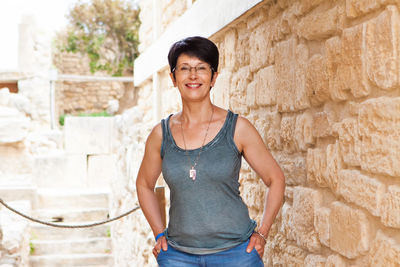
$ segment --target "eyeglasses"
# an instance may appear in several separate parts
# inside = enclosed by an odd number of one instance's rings
[[[182,64],[174,68],[172,71],[182,75],[188,75],[192,73],[192,69],[194,69],[196,74],[202,75],[211,73],[209,72],[212,71],[214,69],[207,64],[200,64],[194,67],[192,67],[186,64]]]

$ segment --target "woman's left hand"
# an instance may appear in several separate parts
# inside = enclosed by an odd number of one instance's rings
[[[254,247],[262,259],[264,252],[264,248],[266,244],[266,242],[263,237],[262,237],[256,233],[253,233],[250,239],[249,243],[245,252],[250,253]]]

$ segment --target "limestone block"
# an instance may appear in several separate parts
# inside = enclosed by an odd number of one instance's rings
[[[327,161],[326,158],[326,151],[320,148],[316,148],[314,149],[308,149],[307,154],[307,179],[309,183],[314,183],[319,186],[322,187],[327,187],[328,185],[326,174]]]
[[[255,78],[254,79],[256,83],[256,103],[261,106],[267,105],[266,106],[277,104],[276,103],[276,80],[274,68],[273,66],[269,66],[260,70],[255,74]]]
[[[108,189],[112,180],[116,178],[116,158],[112,155],[89,155],[87,161],[88,169],[87,173],[88,177],[88,188],[104,188]]]
[[[19,93],[28,99],[31,104],[30,109],[31,107],[31,112],[32,120],[41,122],[42,123],[50,123],[50,100],[49,96],[50,88],[49,81],[46,79],[35,77],[29,79],[19,80],[18,83]]]
[[[330,124],[327,112],[323,111],[324,112],[318,112],[314,114],[313,115],[313,121],[312,126],[313,124],[312,133],[313,137],[319,138],[322,137],[327,137],[331,135],[331,124]]]
[[[369,95],[371,91],[367,76],[366,65],[363,54],[365,33],[366,27],[364,23],[360,25],[345,29],[343,32],[342,45],[342,68],[349,73],[349,79],[347,82],[351,92],[356,98],[363,97]]]
[[[340,149],[343,157],[343,161],[348,165],[353,166],[360,166],[361,141],[359,133],[358,124],[357,119],[353,118],[346,118],[340,123],[339,132],[339,139]]]
[[[281,116],[279,112],[266,112],[268,113],[264,113],[262,117],[258,118],[255,124],[256,129],[258,130],[262,137],[268,148],[272,150],[279,150],[281,147],[280,131],[281,125],[280,127],[281,121]]]
[[[34,155],[34,166],[40,166],[40,168],[35,168],[33,173],[34,175],[34,181],[37,186],[44,187],[65,187],[78,188],[85,187],[87,183],[86,179],[87,167],[87,159],[86,155],[72,154],[67,154],[61,151],[57,151],[41,155]]]
[[[289,155],[285,153],[275,153],[274,156],[275,159],[281,168],[285,176],[285,181],[287,185],[306,185],[306,159],[301,155]]]
[[[0,106],[0,144],[6,144],[18,142],[25,140],[25,139],[29,132],[30,128],[30,120],[22,113],[15,108],[3,107]]]
[[[397,266],[400,262],[400,244],[394,240],[385,235],[382,231],[378,231],[375,239],[372,243],[370,251],[368,257],[369,261],[369,265],[376,267]]]
[[[247,25],[245,22],[241,22],[236,26],[237,34],[238,39],[237,39],[235,55],[236,59],[238,63],[238,66],[246,66],[250,64],[250,51],[249,47],[251,46],[249,41],[250,37],[250,33],[248,30]]]
[[[342,161],[340,149],[338,141],[337,140],[335,144],[330,144],[327,146],[326,155],[326,163],[327,161],[326,170],[326,175],[327,183],[333,192],[336,192],[337,188],[338,179],[339,173],[339,171],[343,169],[343,161]]]
[[[266,188],[261,179],[257,179],[257,182],[249,183],[251,182],[243,183],[244,190],[241,190],[241,194],[243,199],[248,206],[249,208],[252,212],[256,212],[258,214],[263,212],[264,203],[266,192],[267,194]]]
[[[250,108],[255,108],[256,106],[256,83],[257,82],[253,81],[252,82],[248,84],[247,88],[246,97],[246,106]]]
[[[400,151],[400,97],[393,98],[385,97],[380,97],[365,101],[360,106],[358,121],[361,141],[361,169],[375,173],[381,173],[393,176],[400,176],[400,154],[397,152]]]
[[[340,17],[344,11],[339,5],[333,8],[322,12],[316,9],[306,16],[300,20],[298,24],[295,28],[295,32],[296,32],[298,36],[303,37],[308,40],[319,40],[324,39],[337,33],[342,26],[340,25],[341,21]]]
[[[330,231],[329,222],[330,212],[330,208],[321,207],[315,210],[314,225],[315,229],[318,234],[318,237],[321,243],[326,246],[329,247],[330,235],[329,237]]]
[[[400,48],[399,44],[400,40],[400,17],[398,9],[394,6],[388,6],[379,16],[368,21],[366,28],[365,46],[366,60],[366,67],[369,79],[379,87],[386,90],[390,90],[398,87],[400,83],[400,67],[398,63],[400,60]]]
[[[306,81],[305,76],[308,59],[308,50],[306,46],[298,43],[295,37],[290,39],[276,44],[275,57],[275,64],[276,86],[277,90],[276,94],[277,98],[278,110],[282,112],[296,111],[308,108],[310,104],[307,94],[305,82]]]
[[[296,117],[295,128],[295,135],[296,145],[299,150],[303,151],[307,151],[307,149],[315,143],[315,140],[312,133],[313,133],[313,117],[310,111],[306,111]]]
[[[361,254],[364,254],[368,251],[370,239],[371,227],[366,215],[360,210],[352,208],[340,202],[333,202],[331,205],[331,210],[329,219],[330,231],[330,248],[335,251],[348,258],[353,259],[357,257]]]
[[[395,185],[392,185],[388,187],[388,191],[384,196],[381,205],[381,220],[383,224],[387,226],[392,227],[400,228],[400,187]]]
[[[246,105],[246,98],[247,86],[250,81],[250,71],[248,66],[240,68],[235,74],[234,72],[231,83],[229,95],[230,101],[230,109],[240,114],[247,114],[248,108]]]
[[[325,265],[325,267],[344,267],[348,266],[345,260],[339,255],[330,255],[329,257],[328,255]]]
[[[294,233],[295,238],[297,245],[304,247],[308,250],[312,252],[318,252],[321,247],[317,234],[314,228],[314,221],[315,211],[321,206],[322,202],[322,195],[319,191],[308,188],[300,187],[296,187],[294,190],[294,194],[292,214],[292,218]]]
[[[237,31],[235,29],[231,29],[225,34],[223,44],[224,44],[224,48],[223,50],[224,56],[223,58],[225,66],[228,69],[236,69],[239,67],[238,62],[236,55],[237,50],[236,52],[237,39],[238,39],[237,35]]]
[[[316,54],[310,58],[307,64],[306,79],[306,87],[307,95],[309,98],[312,106],[318,106],[322,104],[330,99],[329,88],[329,82],[328,78],[326,62],[326,58],[320,54]]]
[[[325,267],[326,258],[320,255],[308,254],[310,255],[307,255],[304,262],[304,266],[307,267]]]
[[[384,1],[380,0],[369,0],[365,1],[353,0],[346,0],[346,15],[351,18],[354,18],[373,11],[379,9]]]
[[[67,116],[65,119],[65,148],[68,153],[83,154],[109,154],[112,150],[112,142],[114,134],[114,117],[77,117]]]
[[[330,39],[326,42],[327,50],[327,62],[329,82],[331,96],[335,101],[345,100],[348,96],[348,91],[357,98],[369,95],[371,90],[369,85],[364,57],[364,40],[366,25],[362,24],[344,30],[341,40],[336,37]]]
[[[350,75],[343,66],[342,59],[342,43],[339,37],[333,37],[328,39],[325,44],[326,48],[327,62],[327,70],[329,82],[329,90],[331,99],[335,101],[340,101],[347,100],[350,96],[348,87],[347,83],[350,79],[348,76]]]
[[[366,208],[371,214],[375,216],[379,216],[380,214],[381,199],[382,199],[385,192],[385,185],[377,180],[362,174],[357,170],[339,170],[338,189],[338,193],[342,195],[347,201],[357,204],[359,206]]]
[[[296,151],[295,132],[296,120],[296,116],[292,115],[285,115],[282,117],[281,124],[280,135],[282,143],[284,150],[288,152],[288,153],[292,153]]]
[[[5,176],[11,174],[28,174],[32,172],[34,166],[33,161],[32,155],[28,153],[24,146],[18,143],[18,145],[12,146],[6,146],[0,145],[0,174]]]
[[[254,72],[260,69],[269,65],[273,62],[273,56],[271,52],[272,45],[270,27],[269,23],[265,22],[258,26],[250,32],[250,37],[249,41],[251,45],[246,49],[250,49],[250,72]]]

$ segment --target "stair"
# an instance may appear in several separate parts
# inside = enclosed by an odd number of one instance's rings
[[[106,224],[88,228],[57,228],[39,224],[32,224],[31,229],[32,234],[30,263],[32,267],[49,267],[60,266],[64,267],[77,266],[83,267],[86,266],[99,267],[112,266],[112,262],[110,230],[110,226]],[[36,203],[32,213],[34,217],[44,221],[70,225],[77,225],[88,224],[105,220],[108,218],[108,193],[103,191],[95,191],[71,189],[67,190],[63,189],[47,188],[48,189],[38,189]]]

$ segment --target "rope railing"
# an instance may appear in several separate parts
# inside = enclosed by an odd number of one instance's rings
[[[87,228],[96,226],[108,223],[119,219],[126,216],[140,208],[139,206],[135,207],[128,211],[120,215],[103,221],[87,224],[73,225],[63,224],[59,224],[42,221],[27,215],[11,207],[7,204],[0,198],[0,204],[1,204],[11,211],[31,221],[41,224],[53,227],[62,228]]]

